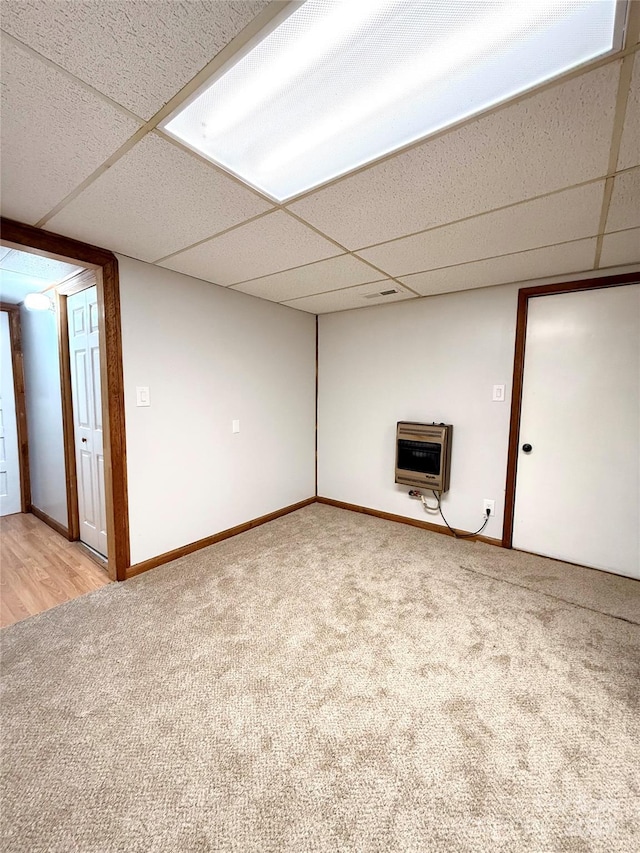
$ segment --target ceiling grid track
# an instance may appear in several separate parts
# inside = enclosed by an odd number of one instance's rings
[[[609,173],[579,183],[566,186],[516,202],[485,210],[462,218],[404,234],[398,237],[350,250],[300,216],[280,205],[220,231],[153,261],[157,265],[167,260],[240,228],[249,223],[265,217],[278,210],[285,212],[305,226],[341,249],[343,254],[347,254],[364,263],[381,273],[383,277],[398,281],[391,275],[356,253],[366,250],[398,242],[407,238],[429,233],[505,210],[513,209],[536,200],[552,197],[570,190],[598,183],[604,180],[605,184],[618,175],[633,171],[640,167],[633,166],[618,172]],[[441,267],[436,267],[425,270],[415,270],[412,274],[477,262],[477,260],[488,260],[522,253],[521,252],[507,253]],[[319,261],[314,261],[277,271],[282,272],[313,265]],[[233,287],[246,282],[266,277],[272,273],[236,282],[228,286]],[[568,240],[537,247],[544,248],[576,242],[578,240]],[[601,233],[599,229],[597,233],[589,236],[594,237]],[[398,280],[403,287],[408,287]],[[589,239],[589,237],[577,238],[580,239]]]
[[[609,176],[606,181],[598,232],[598,237],[594,265],[595,269],[599,269],[606,226],[615,178],[620,149],[634,63],[634,54],[630,54],[622,61],[614,121],[614,125],[608,167]],[[640,3],[636,3],[636,8],[640,8]]]
[[[330,237],[307,221],[293,212],[288,210],[284,211],[302,224],[314,231],[320,236],[328,240],[338,247],[342,249],[343,253],[347,254],[370,267],[375,271],[381,274],[382,279],[389,279],[402,288],[407,290],[416,296],[420,295],[411,288],[403,284],[396,278],[371,262],[357,256],[351,251],[334,239]]]
[[[115,95],[146,116],[164,100],[164,105],[147,120],[113,99],[114,88],[103,82],[105,78],[91,75],[91,59],[86,64],[69,62],[66,54],[49,50],[46,36],[39,41],[31,38],[28,30],[14,29],[15,35],[2,30],[2,40],[15,48],[16,68],[20,67],[18,56],[20,50],[29,56],[34,75],[40,75],[39,64],[68,80],[69,91],[81,101],[82,95],[74,86],[80,86],[90,99],[96,99],[109,108],[116,111],[130,122],[113,142],[97,149],[98,155],[79,160],[81,167],[63,174],[64,181],[49,184],[54,188],[59,187],[67,194],[36,221],[36,217],[61,195],[50,191],[40,209],[33,205],[34,215],[29,221],[39,228],[47,226],[64,233],[85,229],[88,234],[101,232],[95,220],[87,226],[82,219],[95,199],[104,200],[115,216],[121,196],[127,197],[127,178],[132,180],[128,195],[131,202],[128,218],[112,230],[113,238],[105,237],[105,242],[112,242],[114,251],[180,272],[179,266],[193,271],[185,274],[210,280],[208,270],[217,271],[223,281],[231,282],[220,286],[242,290],[242,286],[265,280],[265,285],[256,288],[253,295],[277,302],[288,303],[369,286],[373,289],[382,281],[391,283],[401,291],[395,299],[427,296],[445,292],[484,286],[477,283],[494,270],[496,279],[509,269],[525,274],[537,269],[550,268],[552,258],[559,259],[563,268],[558,275],[564,276],[571,262],[581,263],[587,250],[592,261],[576,270],[600,269],[605,245],[605,267],[615,266],[615,258],[636,257],[631,249],[615,249],[605,237],[635,231],[638,226],[625,227],[634,219],[619,219],[618,212],[621,204],[629,206],[627,186],[633,186],[637,178],[626,180],[624,194],[618,178],[625,173],[640,169],[640,163],[629,154],[629,129],[633,129],[638,121],[627,116],[632,81],[636,93],[637,66],[634,73],[634,61],[640,47],[640,0],[629,0],[624,48],[586,63],[479,113],[467,117],[336,177],[280,202],[262,192],[214,161],[203,156],[165,131],[160,125],[189,100],[228,62],[252,45],[276,18],[301,6],[301,2],[271,2],[249,23],[235,29],[236,35],[227,42],[216,42],[216,56],[193,75],[194,62],[189,69],[190,80],[167,99],[174,89],[151,86],[146,92],[147,100],[132,97],[122,89],[115,88]],[[424,211],[415,205],[422,203],[421,184],[412,190],[410,179],[420,177],[425,170],[420,164],[430,155],[429,144],[457,133],[450,143],[455,154],[466,139],[478,147],[490,142],[490,136],[504,127],[509,130],[506,139],[511,141],[510,130],[517,122],[536,121],[539,115],[550,133],[558,132],[558,143],[543,143],[540,156],[519,189],[511,191],[508,177],[518,164],[517,158],[506,170],[495,154],[488,166],[497,176],[497,189],[491,189],[486,181],[480,182],[464,203],[454,195],[453,201],[438,207],[438,194],[434,195],[429,209],[429,178],[425,176]],[[550,212],[549,223],[563,211],[569,214],[563,221],[571,222],[570,203],[576,204],[576,197],[567,195],[567,199],[526,209],[520,214],[515,214],[522,206],[594,185],[602,186],[576,196],[585,199],[583,210],[589,211],[576,227],[560,228],[556,234],[551,227],[535,227],[527,239],[484,239],[494,220],[447,233],[447,229],[506,211],[514,211],[513,222],[532,223],[532,215],[545,221],[544,213]],[[388,186],[396,174],[407,175],[402,192],[406,189],[416,212],[402,216],[396,200],[372,227],[366,227],[366,219],[348,221],[350,189],[355,193],[352,205],[354,218],[361,214],[357,202],[380,201],[380,212],[384,205],[380,187]],[[142,237],[131,238],[126,230],[142,212],[142,206],[162,198],[164,203],[162,223],[168,239],[164,242],[146,237],[150,226],[142,230]],[[574,87],[508,116],[502,121],[489,123],[481,130],[471,131],[468,137],[459,137],[460,131],[486,119],[588,75],[614,65],[611,70]],[[568,150],[565,140],[574,129],[584,144],[584,152],[587,159],[581,168],[558,168],[546,171],[542,167],[542,154],[551,156]],[[307,276],[307,284],[299,283],[301,295],[284,299],[276,298],[287,288],[292,292],[291,284],[274,282],[270,297],[270,278],[343,258],[323,276],[322,267]],[[264,246],[264,256],[256,249],[246,262],[241,260],[243,252],[239,250],[237,263],[226,262],[225,247],[240,247],[255,236],[257,246]],[[374,173],[380,166],[424,146],[424,154],[402,162],[391,171]],[[270,223],[256,227],[216,247],[215,240],[269,218],[274,213],[280,214]],[[336,195],[329,194],[322,200],[323,192],[372,171],[371,179],[365,179],[351,187],[347,185]],[[127,157],[150,134],[175,149],[173,154],[150,141]],[[127,161],[93,191],[85,192],[125,157]],[[461,235],[470,235],[470,247],[465,251],[458,251],[450,241],[464,241]],[[219,176],[207,184],[205,167],[240,189],[227,188]],[[583,241],[593,241],[564,253],[543,252],[562,246],[573,246]],[[200,171],[182,161],[175,151],[186,154],[200,165]],[[156,174],[159,182],[167,175],[165,194],[155,191],[154,182]],[[505,225],[505,234],[511,234],[508,212],[494,221]],[[523,256],[520,262],[491,265],[487,262]],[[343,221],[333,216],[333,206],[344,204]],[[194,253],[193,260],[187,253],[209,243],[214,243],[213,249]],[[317,288],[329,286],[330,290],[318,289],[305,295],[304,288],[317,280]],[[317,195],[321,198],[294,210],[291,206]],[[184,216],[182,230],[177,225],[172,232],[172,222],[180,213]],[[200,203],[190,208],[191,199],[199,199],[199,186],[210,188],[202,191]],[[162,248],[174,250],[154,260],[150,259]],[[430,220],[438,223],[414,230],[407,229]],[[630,233],[619,245],[631,246],[634,238]],[[409,238],[419,238],[406,246],[391,247]],[[482,157],[469,160],[474,168],[480,168]],[[272,252],[270,246],[277,246],[278,236],[282,234],[282,246]],[[365,266],[371,270],[372,281],[358,282],[368,275]],[[513,143],[518,144],[523,134],[513,132]],[[634,110],[630,116],[637,115],[637,94],[633,95]],[[436,146],[433,156],[437,163],[442,155]],[[564,105],[569,105],[569,119],[561,113]],[[461,274],[436,274],[460,268]],[[63,93],[66,85],[62,79],[55,78]],[[519,238],[518,225],[513,225],[513,235]],[[234,202],[240,192],[245,194],[243,201]],[[522,155],[526,153],[526,140],[522,139]],[[375,250],[367,258],[359,253],[371,250]],[[615,230],[606,232],[608,219]],[[516,281],[532,281],[536,278],[517,278]],[[368,211],[362,206],[361,216],[366,218]],[[515,251],[506,251],[515,245],[523,246]],[[407,264],[403,254],[406,250],[410,257]],[[489,251],[486,256],[474,257],[483,251]],[[275,266],[288,261],[291,265],[285,267]],[[85,178],[74,186],[74,182],[84,174]],[[448,290],[438,290],[444,281]],[[376,240],[360,245],[368,237]],[[257,200],[245,200],[248,193]],[[234,276],[253,273],[249,278]],[[193,241],[183,245],[186,239],[196,237]],[[437,265],[418,269],[426,263]],[[210,227],[213,233],[201,236]],[[331,246],[339,253],[331,256]],[[222,206],[227,199],[230,203],[229,208]],[[456,175],[446,173],[453,182]],[[510,202],[505,204],[495,204],[506,199]],[[198,64],[207,55],[198,56]],[[540,245],[535,245],[536,240],[546,241]],[[385,268],[394,269],[394,274],[387,272]],[[95,87],[96,81],[105,91]],[[286,219],[298,223],[288,225]],[[619,78],[614,77],[619,66]],[[592,126],[595,132],[588,138]],[[68,208],[65,215],[55,219]],[[412,281],[413,287],[402,279]],[[547,242],[555,237],[558,242]],[[186,73],[179,82],[187,79]],[[478,263],[477,271],[471,268]],[[140,25],[145,26],[141,16]],[[396,208],[399,216],[394,218]]]
[[[363,259],[359,258],[352,252],[347,252],[342,255],[337,255],[331,258],[318,260],[288,268],[264,275],[236,282],[227,287],[231,289],[269,278],[273,275],[277,275],[304,269],[322,263],[326,260],[333,260],[349,255],[359,261],[364,263]],[[484,261],[489,261],[504,258],[515,257],[523,253],[523,251],[515,251],[446,265],[418,271],[407,275],[416,275],[424,273],[435,272],[468,266]],[[598,233],[596,232],[579,238],[550,244],[526,251],[536,251],[537,249],[554,248],[561,246],[565,246],[591,239],[597,239]],[[389,275],[379,270],[373,264],[368,264],[372,269],[381,272],[382,278],[363,283],[374,283],[390,278]],[[348,286],[333,289],[329,292],[336,292],[360,285],[346,285]],[[636,229],[632,227],[610,232],[612,234],[622,233]],[[399,279],[399,283],[405,288],[406,284]],[[639,167],[632,167],[629,171]]]
[[[108,105],[112,108],[122,113],[127,117],[143,125],[145,124],[145,119],[134,113],[96,88],[92,86],[70,72],[62,66],[37,51],[33,48],[21,41],[4,30],[0,30],[2,38],[61,75],[83,89],[92,96],[97,98]]]
[[[399,156],[461,129],[481,119],[498,113],[509,107],[515,106],[567,82],[580,77],[585,73],[594,71],[632,55],[640,50],[640,44],[634,44],[615,54],[593,62],[589,64],[588,68],[581,67],[525,92],[520,95],[450,125],[443,129],[411,143],[362,166],[287,200],[284,204],[287,205],[299,202],[313,195],[367,171]],[[640,0],[632,0],[636,5],[640,6]]]
[[[276,4],[272,3],[264,10],[206,65],[174,96],[144,124],[142,128],[128,140],[77,187],[36,223],[35,227],[41,227],[63,209],[148,134],[163,120],[199,89],[207,80],[252,39],[283,9]],[[93,87],[89,86],[70,72],[64,71],[65,75],[94,92]],[[54,63],[29,48],[32,53],[59,70],[64,70]],[[211,166],[229,177],[229,173],[206,160]],[[119,110],[129,111],[117,103]],[[177,146],[183,151],[190,151],[183,146]],[[253,189],[255,194],[262,198],[262,194]],[[21,42],[9,36],[14,41],[23,46]],[[104,99],[111,100],[95,90]],[[248,186],[235,178],[244,187]],[[145,120],[133,116],[139,121]],[[163,139],[167,139],[166,135],[162,134]]]
[[[404,153],[446,135],[467,125],[540,94],[585,73],[585,69],[578,69],[537,88],[446,128],[432,135],[426,140],[422,139],[313,189],[299,195],[281,204],[276,202],[211,161],[198,155],[187,147],[172,139],[156,127],[194,93],[236,52],[255,35],[254,28],[251,24],[251,34],[244,32],[237,37],[206,66],[179,92],[78,186],[35,223],[35,227],[41,228],[94,182],[149,133],[155,130],[164,140],[172,143],[180,150],[197,158],[252,192],[258,197],[272,204],[274,210],[282,209],[289,213],[288,205],[298,202],[313,194],[375,167]],[[589,72],[611,63],[634,56],[640,45],[636,44],[620,53],[589,65]],[[94,93],[93,88],[65,70],[65,75]],[[186,246],[172,254],[185,251],[209,239],[219,236],[219,232],[195,244]],[[59,66],[29,48],[31,53],[60,70]],[[431,228],[405,234],[395,240],[432,230]],[[470,219],[501,208],[494,208],[465,218]],[[376,243],[348,251],[359,251],[382,243]],[[443,227],[463,220],[453,220],[437,227]],[[113,102],[125,114],[130,112],[118,104]],[[315,230],[326,239],[333,240],[319,230]],[[111,104],[110,99],[100,93],[102,99]],[[22,43],[10,36],[8,37],[23,47]],[[516,203],[521,204],[534,199],[530,198]],[[556,190],[536,198],[562,191]],[[308,227],[308,221],[298,217]],[[137,121],[143,120],[131,113]],[[242,227],[244,222],[232,227]]]

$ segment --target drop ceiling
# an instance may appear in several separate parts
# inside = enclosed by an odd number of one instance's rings
[[[632,2],[625,48],[619,52],[287,203],[279,205],[166,136],[158,127],[171,111],[288,4],[278,3],[202,0],[111,0],[107,3],[60,0],[4,0],[2,14],[2,215],[230,288],[316,314],[465,289],[640,263],[640,3]]]
[[[5,247],[0,247],[0,301],[9,304],[20,304],[28,293],[43,291],[79,273],[82,267],[19,250]]]

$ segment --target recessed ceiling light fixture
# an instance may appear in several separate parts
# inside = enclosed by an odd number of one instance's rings
[[[586,62],[621,48],[627,3],[614,0],[374,0],[307,0],[281,19],[220,70],[210,82],[161,125],[165,132],[280,203],[513,97]]]

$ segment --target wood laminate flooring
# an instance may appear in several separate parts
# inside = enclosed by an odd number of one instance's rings
[[[33,515],[21,513],[0,518],[0,628],[41,612],[110,583],[107,573],[83,551],[78,543],[70,542]]]

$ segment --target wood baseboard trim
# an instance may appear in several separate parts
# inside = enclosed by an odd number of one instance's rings
[[[373,509],[336,500],[324,497],[318,496],[317,502],[333,506],[350,511],[362,513],[375,517],[408,525],[452,537],[454,536],[446,527],[428,522],[410,518]],[[458,531],[465,536],[468,541],[478,541],[498,547],[503,547],[502,540],[479,535],[473,536],[468,536],[467,531]]]
[[[34,516],[46,524],[66,539],[71,541],[71,539],[68,528],[61,524],[46,513],[35,506],[36,505],[31,504],[30,511]]]
[[[307,499],[260,517],[165,553],[133,565],[126,570],[126,580],[142,573],[219,542],[264,524],[316,502],[316,496]]]

